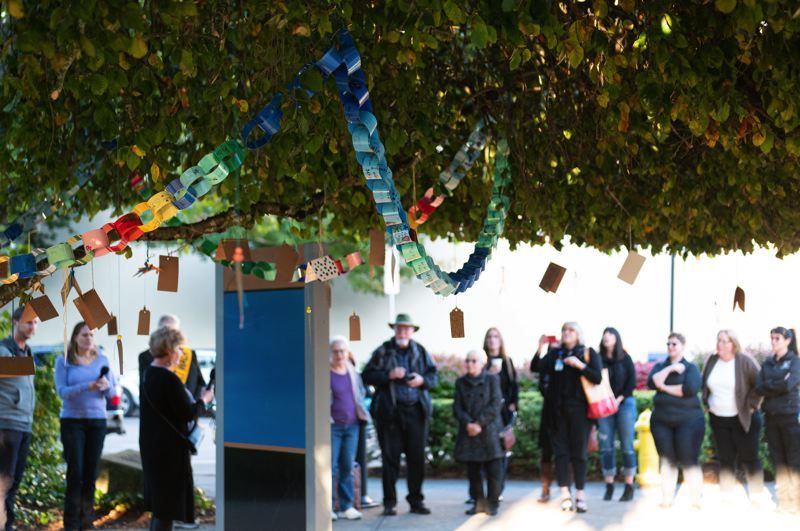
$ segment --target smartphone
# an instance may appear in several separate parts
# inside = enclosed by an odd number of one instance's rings
[[[558,340],[556,336],[550,335],[551,336],[546,336],[546,341],[551,344],[559,343],[558,342]]]

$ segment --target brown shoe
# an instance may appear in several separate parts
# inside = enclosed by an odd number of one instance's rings
[[[553,477],[553,464],[549,462],[540,462],[540,478],[542,485],[542,489],[539,497],[537,501],[540,503],[546,503],[550,501],[550,487]]]

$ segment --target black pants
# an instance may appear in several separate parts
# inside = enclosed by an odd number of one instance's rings
[[[502,459],[496,459],[486,462],[474,462],[467,463],[467,473],[469,481],[469,491],[472,496],[476,500],[476,504],[481,504],[487,501],[490,508],[496,508],[499,502],[499,497],[501,492],[502,472]],[[484,474],[487,481],[487,487],[486,496],[484,495],[483,480]]]
[[[585,486],[588,457],[588,440],[591,428],[591,422],[587,417],[586,406],[579,403],[563,404],[555,419],[555,424],[548,429],[555,458],[556,473],[557,479],[560,487],[570,487],[570,472],[569,465],[572,464],[576,490],[583,490]]]
[[[738,465],[746,472],[750,494],[761,493],[763,489],[763,473],[759,456],[759,446],[762,424],[761,414],[757,411],[753,413],[749,431],[745,432],[738,417],[719,417],[709,412],[710,424],[720,464],[720,487],[726,490],[735,485],[735,470]]]
[[[356,460],[359,464],[361,476],[360,492],[362,499],[367,495],[367,479],[368,475],[367,464],[366,440],[367,436],[366,432],[367,422],[365,421],[359,421],[358,443],[357,444]]]
[[[774,464],[776,479],[776,491],[779,507],[785,507],[795,509],[800,509],[800,424],[796,415],[792,414],[784,415],[771,415],[767,414],[765,424],[765,430],[770,454]]]
[[[412,506],[421,504],[424,498],[422,494],[422,484],[424,477],[425,455],[425,449],[427,438],[427,423],[422,404],[404,405],[398,402],[395,417],[392,421],[379,423],[377,427],[382,456],[382,466],[383,502],[385,507],[396,507],[397,498],[395,485],[399,475],[401,453],[406,455],[408,495],[406,499]]]
[[[95,482],[98,474],[99,464],[106,432],[106,419],[61,419],[61,439],[64,450],[64,457],[67,464],[64,521],[64,530],[78,530],[89,525],[94,519],[94,502]]]
[[[690,467],[698,465],[699,455],[705,432],[705,422],[703,414],[687,421],[673,422],[665,422],[660,419],[651,420],[651,430],[659,457],[676,466]]]
[[[5,496],[6,519],[5,530],[9,531],[13,530],[15,496],[22,479],[28,456],[31,438],[31,433],[14,430],[0,430],[0,477],[8,489]]]

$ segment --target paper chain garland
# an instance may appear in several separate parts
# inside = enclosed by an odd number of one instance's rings
[[[361,166],[379,213],[384,219],[388,234],[418,278],[436,293],[444,296],[464,291],[473,285],[481,273],[502,230],[510,199],[501,192],[509,182],[507,157],[508,149],[505,141],[498,142],[492,196],[482,231],[473,253],[460,270],[449,274],[441,271],[426,254],[424,247],[412,239],[407,214],[400,201],[377,129],[377,120],[373,113],[360,56],[349,33],[342,29],[339,49],[331,47],[318,62],[304,66],[295,78],[287,86],[287,91],[303,90],[310,96],[316,92],[301,85],[300,76],[309,68],[317,68],[325,78],[334,77],[356,153],[356,159]],[[284,94],[280,92],[242,129],[241,140],[228,140],[167,185],[165,190],[140,203],[113,222],[45,250],[38,249],[26,254],[0,258],[0,263],[8,262],[9,276],[0,282],[7,285],[21,278],[52,274],[56,269],[78,266],[110,252],[120,252],[145,233],[154,230],[192,204],[242,165],[246,152],[244,148],[256,149],[268,143],[279,130],[283,112],[279,109]],[[458,166],[473,162],[478,156],[468,148],[457,154],[449,169],[439,177],[443,180],[447,174],[445,185],[455,187],[464,175],[457,171]],[[81,239],[86,252],[81,259],[76,258],[73,247]],[[264,132],[261,137],[249,141],[250,134],[257,128]],[[115,232],[118,240],[114,243],[109,239]],[[259,271],[260,266],[253,265],[250,272]]]

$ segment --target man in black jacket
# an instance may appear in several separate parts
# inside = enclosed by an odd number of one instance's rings
[[[364,383],[376,387],[371,407],[371,413],[375,423],[382,454],[382,471],[384,516],[396,515],[397,498],[395,485],[398,478],[401,454],[405,452],[407,465],[408,501],[414,514],[430,514],[430,510],[423,504],[422,484],[424,477],[425,458],[428,430],[428,422],[432,415],[432,402],[428,390],[436,385],[438,380],[436,367],[425,348],[411,339],[414,332],[419,329],[407,314],[398,314],[395,322],[388,325],[394,330],[394,338],[386,342],[374,351],[362,375]]]

